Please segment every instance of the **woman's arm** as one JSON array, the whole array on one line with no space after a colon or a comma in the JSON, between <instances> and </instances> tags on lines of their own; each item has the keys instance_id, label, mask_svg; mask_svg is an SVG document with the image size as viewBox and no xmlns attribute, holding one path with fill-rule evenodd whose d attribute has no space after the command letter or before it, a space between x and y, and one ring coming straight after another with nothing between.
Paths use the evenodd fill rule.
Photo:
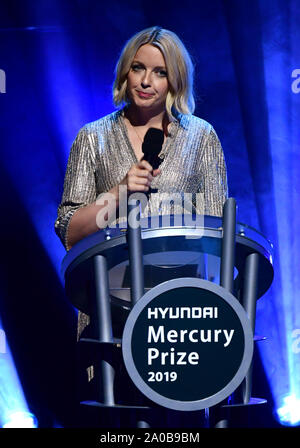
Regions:
<instances>
[{"instance_id":1,"label":"woman's arm","mask_svg":"<svg viewBox=\"0 0 300 448\"><path fill-rule=\"evenodd\" d=\"M154 177L159 174L160 170L158 169L153 171L151 166L147 161L142 161L137 164L132 166L122 181L117 185L107 192L106 197L108 199L107 203L99 205L97 200L92 203L78 209L75 212L71 218L68 228L67 244L69 249L76 243L85 237L101 229L106 227L109 221L109 217L116 216L117 211L121 201L127 201L127 194L138 191L141 192L147 192ZM98 213L105 207L105 214ZM126 188L120 189L119 186L125 186Z\"/></svg>"},{"instance_id":2,"label":"woman's arm","mask_svg":"<svg viewBox=\"0 0 300 448\"><path fill-rule=\"evenodd\" d=\"M204 180L204 191L205 215L222 216L223 212L223 206L228 196L227 169L222 147L214 128L211 128L205 147L205 154L202 163L201 172L202 170L202 177Z\"/></svg>"},{"instance_id":3,"label":"woman's arm","mask_svg":"<svg viewBox=\"0 0 300 448\"><path fill-rule=\"evenodd\" d=\"M109 192L115 199L114 201L108 202L107 206L103 204L104 205L98 205L96 201L90 204L80 208L75 211L70 220L68 228L68 248L69 250L72 246L85 237L97 231L101 228L105 228L105 220L107 224L108 216L113 212L112 208L116 207L118 210L119 204L119 191L118 186L114 186ZM107 212L104 216L102 220L103 221L102 226L97 217L102 208L106 206Z\"/></svg>"}]
</instances>

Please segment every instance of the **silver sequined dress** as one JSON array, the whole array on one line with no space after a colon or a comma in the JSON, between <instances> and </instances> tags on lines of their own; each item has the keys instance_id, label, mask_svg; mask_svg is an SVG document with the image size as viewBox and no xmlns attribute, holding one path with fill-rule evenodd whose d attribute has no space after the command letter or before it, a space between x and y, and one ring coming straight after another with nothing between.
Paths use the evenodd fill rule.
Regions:
<instances>
[{"instance_id":1,"label":"silver sequined dress","mask_svg":"<svg viewBox=\"0 0 300 448\"><path fill-rule=\"evenodd\" d=\"M195 202L195 211L200 214L222 216L222 208L227 196L227 179L226 166L221 145L214 129L208 122L192 115L180 115L176 121L171 122L169 133L159 155L163 160L160 166L161 174L153 179L151 187L157 191L150 195L148 205L141 216L148 216L149 211L154 215L170 213L170 208L164 209L164 198L173 193L202 193L203 201ZM132 165L138 162L137 158L131 145L124 120L124 113L120 109L96 121L89 123L81 128L71 148L65 177L63 194L55 224L55 231L68 251L68 226L72 216L77 209L95 201L99 194L108 191L122 180ZM79 329L86 325L85 317L81 314L79 318ZM172 212L177 214L176 203Z\"/></svg>"},{"instance_id":2,"label":"silver sequined dress","mask_svg":"<svg viewBox=\"0 0 300 448\"><path fill-rule=\"evenodd\" d=\"M153 214L163 214L169 210L164 210L164 198L172 193L202 193L204 202L199 201L198 210L195 202L196 212L203 214L221 217L223 204L227 196L227 180L225 160L220 142L212 126L204 120L192 115L181 115L177 121L171 123L169 134L159 155L163 160L160 166L161 174L152 180L151 187L157 191L150 195L148 205L144 210L142 216L148 216L149 210ZM72 216L77 209L95 201L99 194L108 191L122 180L132 165L138 161L133 149L130 143L122 111L116 111L81 128L71 148L65 178L63 196L59 206L55 229L66 249L68 250L68 226Z\"/></svg>"}]
</instances>

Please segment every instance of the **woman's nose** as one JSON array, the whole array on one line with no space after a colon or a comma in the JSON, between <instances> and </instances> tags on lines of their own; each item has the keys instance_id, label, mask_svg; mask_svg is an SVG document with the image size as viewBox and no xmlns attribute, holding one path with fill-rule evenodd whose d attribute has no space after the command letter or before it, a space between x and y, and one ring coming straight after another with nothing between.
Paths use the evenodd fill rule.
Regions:
<instances>
[{"instance_id":1,"label":"woman's nose","mask_svg":"<svg viewBox=\"0 0 300 448\"><path fill-rule=\"evenodd\" d=\"M144 88L149 87L151 84L150 75L151 74L146 71L145 72L142 78L141 82L141 86Z\"/></svg>"}]
</instances>

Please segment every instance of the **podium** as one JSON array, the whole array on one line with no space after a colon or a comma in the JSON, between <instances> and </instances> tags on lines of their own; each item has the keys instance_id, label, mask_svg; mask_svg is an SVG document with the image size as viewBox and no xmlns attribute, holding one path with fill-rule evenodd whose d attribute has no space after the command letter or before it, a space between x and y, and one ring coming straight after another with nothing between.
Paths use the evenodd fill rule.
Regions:
<instances>
[{"instance_id":1,"label":"podium","mask_svg":"<svg viewBox=\"0 0 300 448\"><path fill-rule=\"evenodd\" d=\"M81 400L81 408L90 415L97 410L108 417L105 426L119 427L124 416L139 427L153 426L153 415L199 413L202 426L227 426L225 415L229 408L246 407L266 403L265 399L251 397L253 344L265 338L255 333L256 301L266 293L273 280L272 245L261 233L249 226L235 221L235 203L230 199L225 203L223 217L203 216L196 226L191 218L186 225L183 216L169 216L141 219L139 229L111 228L101 230L77 243L66 255L62 263L66 294L76 308L90 316L90 334L78 341L81 357L87 359L86 365L95 365L96 396ZM153 306L147 316L153 317L154 309L172 312L169 321L155 327L149 324L147 335L143 330L149 323L145 321L146 309ZM186 351L188 361L183 367L175 365L176 341L180 350L194 348L193 355ZM233 366L225 379L210 370L221 371L217 358ZM159 359L160 367L154 372L144 372L147 362L153 366ZM207 397L204 379L213 375ZM220 329L220 313L224 314L225 330ZM145 375L154 374L153 390ZM170 352L161 352L156 345L161 342ZM236 352L237 363L225 361L229 355L233 360ZM153 342L146 355L147 338ZM190 390L187 400L184 395L185 386ZM175 312L180 314L173 329ZM189 377L194 383L189 389ZM244 339L239 347L239 338Z\"/></svg>"}]
</instances>

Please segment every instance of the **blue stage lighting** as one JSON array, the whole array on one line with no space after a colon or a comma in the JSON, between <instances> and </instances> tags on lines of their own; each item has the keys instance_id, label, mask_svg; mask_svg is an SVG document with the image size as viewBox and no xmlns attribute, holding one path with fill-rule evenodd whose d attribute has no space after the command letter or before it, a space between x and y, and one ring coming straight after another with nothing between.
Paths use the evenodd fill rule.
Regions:
<instances>
[{"instance_id":1,"label":"blue stage lighting","mask_svg":"<svg viewBox=\"0 0 300 448\"><path fill-rule=\"evenodd\" d=\"M277 409L277 415L279 420L282 425L291 426L296 426L300 425L300 399L293 394L283 397L283 403L281 407Z\"/></svg>"},{"instance_id":2,"label":"blue stage lighting","mask_svg":"<svg viewBox=\"0 0 300 448\"><path fill-rule=\"evenodd\" d=\"M7 428L37 428L37 421L34 415L29 411L23 391L8 344L5 332L1 327L1 320L0 323L0 427Z\"/></svg>"},{"instance_id":3,"label":"blue stage lighting","mask_svg":"<svg viewBox=\"0 0 300 448\"><path fill-rule=\"evenodd\" d=\"M19 411L18 412L14 412L9 415L8 416L8 420L4 423L2 427L5 428L37 428L37 420L35 416L29 412Z\"/></svg>"}]
</instances>

